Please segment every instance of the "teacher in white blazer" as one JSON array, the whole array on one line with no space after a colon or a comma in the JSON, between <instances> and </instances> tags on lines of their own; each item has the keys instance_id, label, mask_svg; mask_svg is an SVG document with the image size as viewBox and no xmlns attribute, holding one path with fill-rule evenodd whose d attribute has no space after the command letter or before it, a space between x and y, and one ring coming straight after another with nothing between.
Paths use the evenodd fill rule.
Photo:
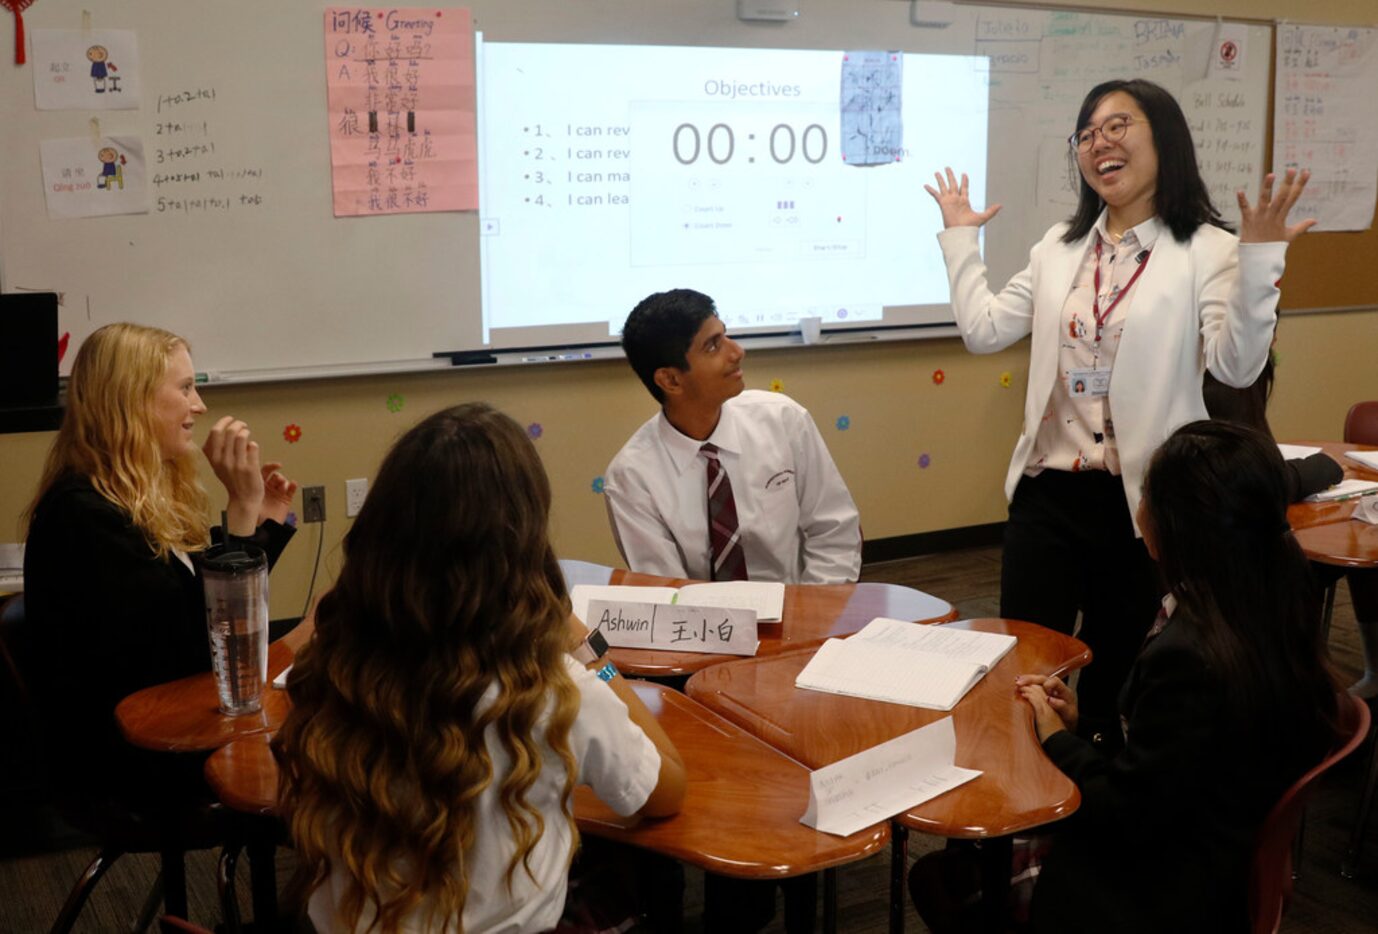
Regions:
<instances>
[{"instance_id":1,"label":"teacher in white blazer","mask_svg":"<svg viewBox=\"0 0 1378 934\"><path fill-rule=\"evenodd\" d=\"M945 229L938 236L948 269L954 314L967 349L975 353L996 352L1031 334L1031 356L1023 425L1004 486L1010 505L1002 559L1001 614L1070 633L1080 612L1080 636L1094 653L1078 689L1083 734L1112 753L1121 742L1115 698L1165 593L1134 524L1145 466L1160 443L1182 424L1206 417L1201 382L1205 369L1230 386L1249 386L1264 365L1273 333L1287 245L1315 222L1287 223L1309 174L1289 169L1274 193L1274 176L1265 177L1256 204L1237 193L1242 216L1238 237L1222 221L1200 176L1189 128L1176 99L1151 81L1105 81L1087 94L1068 144L1081 180L1075 215L1051 229L1030 251L1029 265L997 293L991 291L978 245L978 229L998 213L999 204L978 212L969 203L966 178L946 169L927 190L939 204Z\"/></svg>"}]
</instances>

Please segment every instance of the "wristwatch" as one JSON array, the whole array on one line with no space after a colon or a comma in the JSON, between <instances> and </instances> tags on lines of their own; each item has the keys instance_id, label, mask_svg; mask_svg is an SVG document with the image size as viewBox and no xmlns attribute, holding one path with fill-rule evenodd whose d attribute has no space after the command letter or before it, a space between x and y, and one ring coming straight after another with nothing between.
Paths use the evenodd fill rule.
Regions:
<instances>
[{"instance_id":1,"label":"wristwatch","mask_svg":"<svg viewBox=\"0 0 1378 934\"><path fill-rule=\"evenodd\" d=\"M595 629L590 631L583 641L570 653L577 661L586 666L593 664L608 652L609 646L601 631Z\"/></svg>"}]
</instances>

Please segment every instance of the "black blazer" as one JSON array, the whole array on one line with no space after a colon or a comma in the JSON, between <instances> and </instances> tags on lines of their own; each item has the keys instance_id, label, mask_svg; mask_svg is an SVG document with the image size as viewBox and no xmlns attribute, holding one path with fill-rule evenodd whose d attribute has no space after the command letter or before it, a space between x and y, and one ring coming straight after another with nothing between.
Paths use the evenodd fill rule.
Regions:
<instances>
[{"instance_id":1,"label":"black blazer","mask_svg":"<svg viewBox=\"0 0 1378 934\"><path fill-rule=\"evenodd\" d=\"M32 645L26 675L52 738L51 750L65 770L102 766L102 772L128 753L112 716L117 702L141 688L211 669L202 581L176 557L158 558L124 511L100 495L85 476L68 476L52 486L39 503L29 530L25 554L25 611ZM271 521L263 524L253 538L274 562L295 530Z\"/></svg>"},{"instance_id":2,"label":"black blazer","mask_svg":"<svg viewBox=\"0 0 1378 934\"><path fill-rule=\"evenodd\" d=\"M1254 841L1265 814L1285 789L1320 757L1323 740L1308 741L1302 728L1279 717L1269 743L1249 743L1231 726L1222 705L1228 687L1208 664L1195 628L1179 615L1144 646L1119 697L1127 744L1112 760L1067 730L1051 735L1043 745L1049 757L1078 784L1082 797L1080 809L1061 825L1035 888L1031 910L1036 930L1058 932L1247 932L1247 876Z\"/></svg>"}]
</instances>

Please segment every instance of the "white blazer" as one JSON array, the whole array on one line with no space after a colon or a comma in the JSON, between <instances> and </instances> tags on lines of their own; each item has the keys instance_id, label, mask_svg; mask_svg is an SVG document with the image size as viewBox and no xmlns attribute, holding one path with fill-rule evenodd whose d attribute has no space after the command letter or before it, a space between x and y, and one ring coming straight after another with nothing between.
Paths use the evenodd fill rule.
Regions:
<instances>
[{"instance_id":1,"label":"white blazer","mask_svg":"<svg viewBox=\"0 0 1378 934\"><path fill-rule=\"evenodd\" d=\"M1262 369L1274 334L1279 281L1285 266L1286 242L1241 244L1232 233L1203 224L1186 243L1178 242L1159 220L1151 262L1137 283L1116 355L1109 393L1124 486L1131 517L1137 514L1143 476L1152 453L1181 424L1208 417L1202 395L1203 372L1208 368L1221 382L1237 388L1252 385ZM967 349L975 353L997 352L1032 333L1032 345L1023 427L1008 470L1004 492L1010 500L1030 458L1038 428L1056 383L1062 310L1095 231L1071 245L1060 241L1067 224L1053 226L1031 250L1029 264L996 295L991 292L980 253L977 227L953 227L938 234L948 270L954 315Z\"/></svg>"}]
</instances>

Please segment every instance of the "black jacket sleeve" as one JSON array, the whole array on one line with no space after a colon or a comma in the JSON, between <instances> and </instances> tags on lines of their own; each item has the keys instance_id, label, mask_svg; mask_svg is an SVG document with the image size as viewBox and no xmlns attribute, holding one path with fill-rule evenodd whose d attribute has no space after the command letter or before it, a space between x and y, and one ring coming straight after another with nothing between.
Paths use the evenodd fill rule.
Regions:
<instances>
[{"instance_id":1,"label":"black jacket sleeve","mask_svg":"<svg viewBox=\"0 0 1378 934\"><path fill-rule=\"evenodd\" d=\"M1321 451L1304 458L1286 460L1285 464L1289 489L1289 502L1298 502L1306 497L1324 490L1340 482L1343 478L1343 468L1332 458Z\"/></svg>"}]
</instances>

